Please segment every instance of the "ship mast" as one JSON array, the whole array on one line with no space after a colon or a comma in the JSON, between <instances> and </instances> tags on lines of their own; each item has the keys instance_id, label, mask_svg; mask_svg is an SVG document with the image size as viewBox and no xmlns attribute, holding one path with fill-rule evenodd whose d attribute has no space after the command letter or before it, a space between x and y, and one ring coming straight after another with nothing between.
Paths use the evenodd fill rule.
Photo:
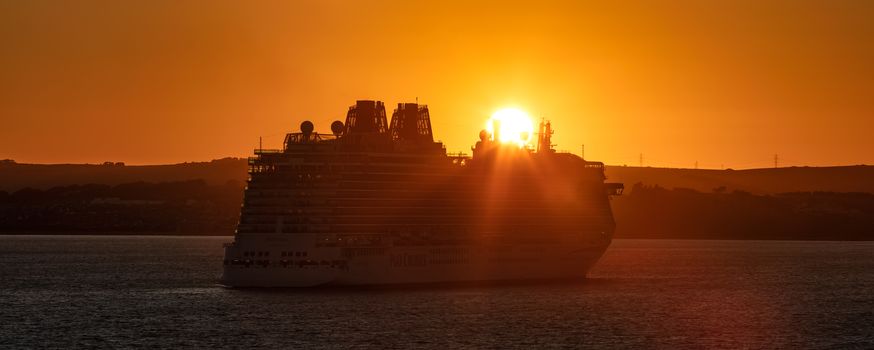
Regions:
<instances>
[{"instance_id":1,"label":"ship mast","mask_svg":"<svg viewBox=\"0 0 874 350\"><path fill-rule=\"evenodd\" d=\"M544 119L542 119L539 125L537 148L536 150L538 153L543 152L553 152L551 141L551 136L554 132L551 127L551 122Z\"/></svg>"}]
</instances>

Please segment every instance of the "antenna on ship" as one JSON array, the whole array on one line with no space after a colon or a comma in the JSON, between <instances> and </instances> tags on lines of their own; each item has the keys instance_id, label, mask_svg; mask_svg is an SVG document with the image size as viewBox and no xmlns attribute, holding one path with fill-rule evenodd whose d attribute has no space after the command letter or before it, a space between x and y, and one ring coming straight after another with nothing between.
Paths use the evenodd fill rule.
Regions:
<instances>
[{"instance_id":1,"label":"antenna on ship","mask_svg":"<svg viewBox=\"0 0 874 350\"><path fill-rule=\"evenodd\" d=\"M263 137L259 136L259 153L262 153L263 149L262 138Z\"/></svg>"}]
</instances>

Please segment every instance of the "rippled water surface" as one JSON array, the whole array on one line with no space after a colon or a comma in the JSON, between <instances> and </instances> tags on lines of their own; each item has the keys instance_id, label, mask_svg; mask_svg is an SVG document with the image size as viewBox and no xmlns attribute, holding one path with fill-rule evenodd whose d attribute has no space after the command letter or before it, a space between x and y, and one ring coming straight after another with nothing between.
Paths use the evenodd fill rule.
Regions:
<instances>
[{"instance_id":1,"label":"rippled water surface","mask_svg":"<svg viewBox=\"0 0 874 350\"><path fill-rule=\"evenodd\" d=\"M616 240L585 283L475 287L471 286L389 289L295 290L232 290L214 285L220 272L222 244L228 237L0 236L0 347L258 347L480 347L737 348L874 348L874 242L704 241L648 240Z\"/></svg>"}]
</instances>

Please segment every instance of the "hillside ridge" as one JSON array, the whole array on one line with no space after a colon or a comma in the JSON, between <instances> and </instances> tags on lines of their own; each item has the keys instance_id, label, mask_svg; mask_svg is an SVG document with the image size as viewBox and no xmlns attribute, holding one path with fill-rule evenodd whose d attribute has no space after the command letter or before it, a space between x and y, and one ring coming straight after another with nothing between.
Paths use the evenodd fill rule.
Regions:
<instances>
[{"instance_id":1,"label":"hillside ridge","mask_svg":"<svg viewBox=\"0 0 874 350\"><path fill-rule=\"evenodd\" d=\"M636 182L668 188L688 188L703 192L720 191L744 191L757 194L768 194L790 192L828 191L835 192L863 192L874 193L874 166L865 165L816 167L791 167L730 170L611 166L607 165L606 170L608 181L624 183L629 190ZM231 181L245 181L247 177L247 160L242 158L224 158L205 162L197 162L161 165L122 165L118 163L96 164L26 164L7 161L0 164L0 191L10 192L25 188L46 189L58 186L89 184L115 185L139 181L148 182L165 182L201 179L212 185L219 185Z\"/></svg>"}]
</instances>

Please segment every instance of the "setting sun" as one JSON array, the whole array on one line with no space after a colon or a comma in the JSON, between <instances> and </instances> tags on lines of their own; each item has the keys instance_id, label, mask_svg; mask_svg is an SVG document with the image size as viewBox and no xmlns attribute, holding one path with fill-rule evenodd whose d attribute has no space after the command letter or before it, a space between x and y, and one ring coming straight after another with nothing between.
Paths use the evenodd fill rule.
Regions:
<instances>
[{"instance_id":1,"label":"setting sun","mask_svg":"<svg viewBox=\"0 0 874 350\"><path fill-rule=\"evenodd\" d=\"M514 108L504 108L495 112L488 121L486 125L486 130L493 135L497 135L496 139L503 143L514 143L522 147L530 140L534 130L534 125L529 115L524 111ZM496 125L498 127L497 134L495 129Z\"/></svg>"}]
</instances>

